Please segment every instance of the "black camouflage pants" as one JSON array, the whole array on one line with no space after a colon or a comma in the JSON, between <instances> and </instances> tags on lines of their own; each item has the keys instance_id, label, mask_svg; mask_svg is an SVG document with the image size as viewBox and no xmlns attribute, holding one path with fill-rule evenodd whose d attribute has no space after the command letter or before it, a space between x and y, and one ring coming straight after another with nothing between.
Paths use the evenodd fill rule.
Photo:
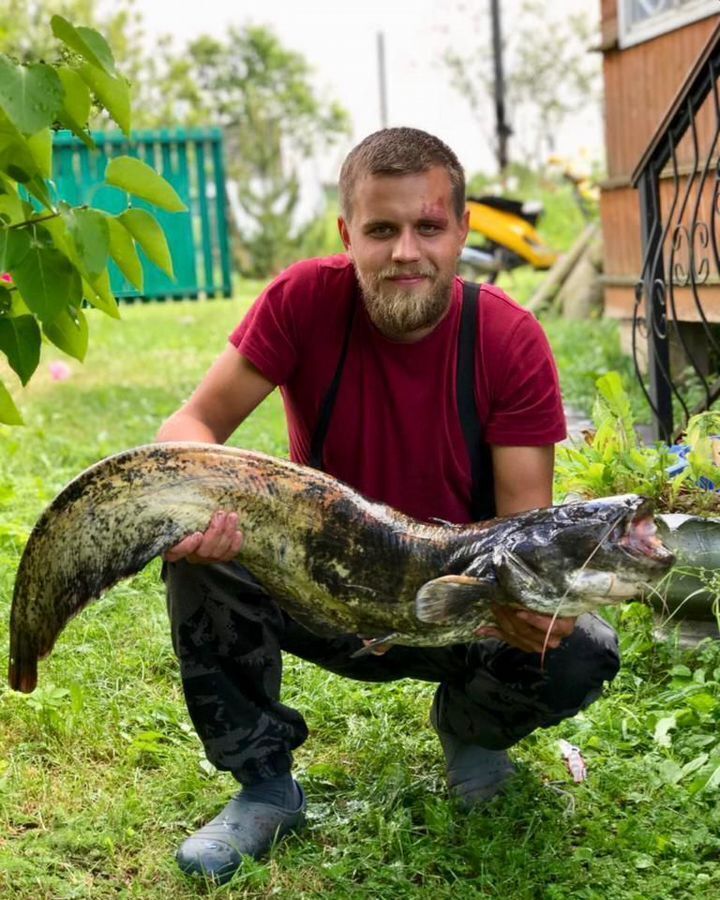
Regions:
<instances>
[{"instance_id":1,"label":"black camouflage pants","mask_svg":"<svg viewBox=\"0 0 720 900\"><path fill-rule=\"evenodd\" d=\"M237 780L246 785L290 770L293 750L304 742L309 732L301 713L279 702L282 672L281 651L287 651L338 674L365 681L381 682L410 678L439 683L433 705L434 719L442 730L487 748L502 749L512 745L539 727L548 727L576 714L600 696L604 682L612 681L620 666L615 632L602 620L592 615L581 616L572 635L556 649L547 651L542 669L538 654L529 654L493 639L439 648L393 647L386 655L352 658L351 654L363 644L354 634L331 639L318 637L285 614L242 567L234 563L205 566L178 562L164 566L174 649L178 657L187 706L209 760L219 769L231 771Z\"/></svg>"}]
</instances>

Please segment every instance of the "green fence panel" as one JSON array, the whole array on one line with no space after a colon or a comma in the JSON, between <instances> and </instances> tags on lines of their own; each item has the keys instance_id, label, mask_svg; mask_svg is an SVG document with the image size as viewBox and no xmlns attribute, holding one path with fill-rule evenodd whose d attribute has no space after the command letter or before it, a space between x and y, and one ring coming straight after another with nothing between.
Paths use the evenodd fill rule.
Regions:
<instances>
[{"instance_id":1,"label":"green fence panel","mask_svg":"<svg viewBox=\"0 0 720 900\"><path fill-rule=\"evenodd\" d=\"M69 131L59 131L54 138L53 180L55 197L74 205L88 204L113 214L121 213L131 201L133 206L150 210L164 228L172 256L175 279L171 279L149 261L139 248L144 274L144 290L140 293L128 282L114 263L110 264L111 285L115 296L125 301L231 296L231 269L221 129L216 128L135 131L131 142L120 132L92 132L98 151L91 151ZM105 170L110 157L128 154L143 160L154 167L172 185L188 208L188 213L170 213L160 210L117 189L103 184Z\"/></svg>"}]
</instances>

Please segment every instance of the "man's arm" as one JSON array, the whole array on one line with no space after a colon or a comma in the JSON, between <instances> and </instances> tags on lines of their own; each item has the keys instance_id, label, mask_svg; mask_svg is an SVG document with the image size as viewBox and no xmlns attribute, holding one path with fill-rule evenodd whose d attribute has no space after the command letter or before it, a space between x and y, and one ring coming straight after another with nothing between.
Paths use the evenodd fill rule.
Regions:
<instances>
[{"instance_id":1,"label":"man's arm","mask_svg":"<svg viewBox=\"0 0 720 900\"><path fill-rule=\"evenodd\" d=\"M162 424L157 436L158 441L193 440L215 443L223 443L255 408L276 387L249 360L242 355L230 344L216 360L188 401Z\"/></svg>"},{"instance_id":2,"label":"man's arm","mask_svg":"<svg viewBox=\"0 0 720 900\"><path fill-rule=\"evenodd\" d=\"M188 440L222 444L255 408L276 386L261 374L255 366L232 346L228 346L218 358L188 401L161 426L157 436L158 441ZM205 563L229 561L236 556L242 544L242 533L237 530L237 515L233 512L217 511L205 532L197 532L188 536L165 554L166 560L173 562L183 558L191 562Z\"/></svg>"},{"instance_id":3,"label":"man's arm","mask_svg":"<svg viewBox=\"0 0 720 900\"><path fill-rule=\"evenodd\" d=\"M554 458L554 445L535 447L495 446L491 448L494 474L496 507L498 516L509 516L533 509L551 505ZM552 624L552 618L531 612L496 604L493 608L498 627L479 629L478 636L494 636L527 652L542 652L544 647L553 649L572 632L575 622L574 618L558 618Z\"/></svg>"}]
</instances>

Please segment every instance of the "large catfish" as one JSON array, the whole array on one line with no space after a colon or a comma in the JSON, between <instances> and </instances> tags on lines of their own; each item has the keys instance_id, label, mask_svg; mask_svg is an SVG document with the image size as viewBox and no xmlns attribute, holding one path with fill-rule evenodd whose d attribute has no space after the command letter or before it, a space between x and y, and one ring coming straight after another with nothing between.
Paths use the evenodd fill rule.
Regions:
<instances>
[{"instance_id":1,"label":"large catfish","mask_svg":"<svg viewBox=\"0 0 720 900\"><path fill-rule=\"evenodd\" d=\"M418 522L384 505L367 501L346 485L319 471L257 453L201 443L165 443L143 446L109 457L83 472L64 489L41 516L28 541L17 572L11 615L9 680L12 688L30 693L37 684L37 660L47 655L69 620L116 582L137 572L185 536L206 529L214 510L235 511L246 539L237 558L293 617L317 633L351 633L402 644L426 646L472 641L474 629L493 621L491 604L512 604L550 615L571 616L632 598L671 567L674 555L656 538L651 503L635 494L550 508L466 526L438 525Z\"/></svg>"}]
</instances>

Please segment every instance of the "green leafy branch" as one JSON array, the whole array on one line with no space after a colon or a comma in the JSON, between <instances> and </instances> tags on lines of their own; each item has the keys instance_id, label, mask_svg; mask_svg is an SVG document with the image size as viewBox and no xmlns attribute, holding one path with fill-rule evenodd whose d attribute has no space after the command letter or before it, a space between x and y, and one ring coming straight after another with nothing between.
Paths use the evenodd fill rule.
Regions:
<instances>
[{"instance_id":1,"label":"green leafy branch","mask_svg":"<svg viewBox=\"0 0 720 900\"><path fill-rule=\"evenodd\" d=\"M712 436L720 433L720 413L707 412L691 418L688 424L685 441L690 450L687 455L687 467L674 477L668 471L677 458L663 442L650 447L640 446L628 397L618 372L609 372L596 381L598 392L593 409L594 433L580 445L563 446L558 449L556 471L556 490L561 499L570 493L589 498L634 492L653 498L661 511L691 510L700 514L717 506L716 495L706 490L700 479L720 482L720 473L713 455L715 447Z\"/></svg>"},{"instance_id":2,"label":"green leafy branch","mask_svg":"<svg viewBox=\"0 0 720 900\"><path fill-rule=\"evenodd\" d=\"M87 126L94 102L104 108L125 133L130 137L131 109L129 85L117 70L112 52L102 35L90 28L76 27L58 14L51 18L52 32L64 47L65 61L61 64L19 64L0 53L0 274L5 276L0 288L0 349L24 386L38 366L43 339L82 362L88 346L88 324L83 308L86 303L117 319L118 307L111 290L108 266L111 258L137 290L143 289L143 273L138 246L152 262L173 278L172 259L163 229L150 211L130 207L117 216L85 206L75 207L53 198L49 183L52 176L53 128L67 127L91 149L96 148ZM147 164L131 156L119 156L108 162L104 183L171 213L187 210L172 186ZM19 425L23 420L7 388L0 380L0 423Z\"/></svg>"}]
</instances>

